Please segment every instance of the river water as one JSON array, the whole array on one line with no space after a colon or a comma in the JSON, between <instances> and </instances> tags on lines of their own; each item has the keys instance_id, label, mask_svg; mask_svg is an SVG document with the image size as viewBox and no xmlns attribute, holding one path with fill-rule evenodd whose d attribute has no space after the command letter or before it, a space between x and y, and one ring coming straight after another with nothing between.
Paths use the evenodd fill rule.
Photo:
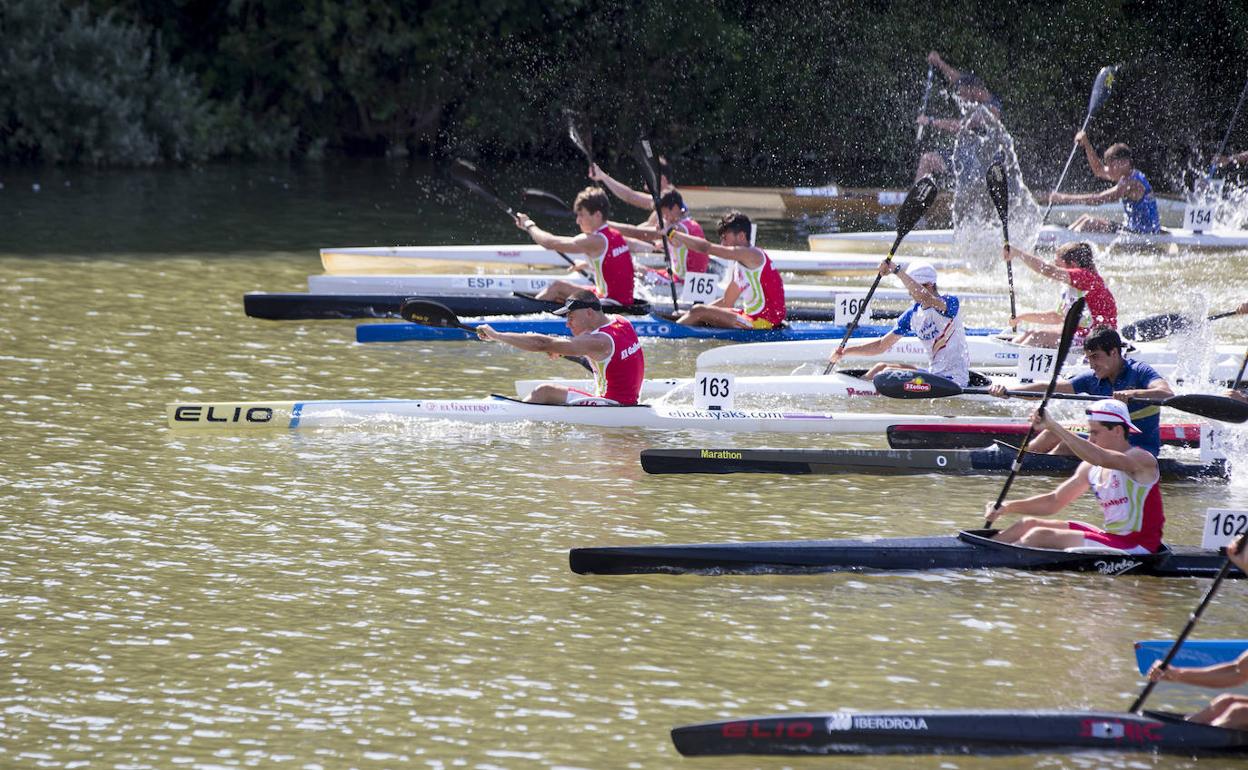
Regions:
<instances>
[{"instance_id":1,"label":"river water","mask_svg":"<svg viewBox=\"0 0 1248 770\"><path fill-rule=\"evenodd\" d=\"M17 767L779 768L784 767L977 768L1190 766L1190 761L1137 756L827 760L747 758L681 760L666 734L676 724L760 713L901 708L1126 708L1143 683L1133 669L1132 641L1174 636L1207 587L1205 581L1000 572L786 577L577 577L566 568L569 547L595 544L939 534L976 525L1000 478L647 477L636 454L649 446L880 446L879 437L795 438L652 433L543 425L477 426L381 422L349 430L207 435L169 431L163 405L181 400L467 396L510 391L514 378L574 375L569 365L478 343L359 346L351 322L271 323L245 318L239 299L248 290L296 291L318 267L317 246L518 240L511 226L414 165L328 164L306 168L240 166L193 171L9 174L2 191L8 235L0 237L0 354L6 439L0 446L0 766ZM1133 316L1181 307L1198 290L1212 307L1246 299L1243 258L1123 261L1107 266ZM1197 543L1206 507L1248 507L1248 483L1177 483L1165 488L1169 541ZM1248 585L1225 585L1196 636L1243 637ZM646 348L652 376L687 375L701 344L655 342ZM1197 709L1209 694L1165 684L1150 699L1151 706ZM769 245L800 245L797 226L764 222ZM951 279L999 291L1001 269ZM1023 276L1023 300L1044 304L1053 291ZM1220 341L1248 342L1242 320L1216 326ZM1036 493L1055 482L1022 478L1014 495ZM977 323L1002 317L999 305L974 310ZM564 176L551 183L570 196L578 180Z\"/></svg>"}]
</instances>

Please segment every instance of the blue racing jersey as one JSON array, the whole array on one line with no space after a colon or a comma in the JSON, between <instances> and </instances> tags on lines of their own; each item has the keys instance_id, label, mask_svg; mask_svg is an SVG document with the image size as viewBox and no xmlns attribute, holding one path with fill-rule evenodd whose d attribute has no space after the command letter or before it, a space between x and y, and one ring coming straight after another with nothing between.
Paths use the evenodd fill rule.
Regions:
<instances>
[{"instance_id":1,"label":"blue racing jersey","mask_svg":"<svg viewBox=\"0 0 1248 770\"><path fill-rule=\"evenodd\" d=\"M1151 382L1163 378L1151 365L1125 357L1122 371L1114 381L1098 379L1094 373L1089 371L1072 378L1070 382L1074 392L1102 396L1108 398L1116 391L1148 388ZM1160 406L1146 405L1130 411L1131 420L1141 430L1139 434L1128 434L1129 444L1145 449L1156 456L1160 453L1161 446L1160 427Z\"/></svg>"},{"instance_id":2,"label":"blue racing jersey","mask_svg":"<svg viewBox=\"0 0 1248 770\"><path fill-rule=\"evenodd\" d=\"M1132 171L1128 178L1139 182L1144 189L1144 193L1139 201L1132 201L1125 197L1122 200L1124 211L1124 228L1132 233L1145 234L1154 234L1159 233L1161 229L1157 204L1150 184L1143 173L1137 169Z\"/></svg>"}]
</instances>

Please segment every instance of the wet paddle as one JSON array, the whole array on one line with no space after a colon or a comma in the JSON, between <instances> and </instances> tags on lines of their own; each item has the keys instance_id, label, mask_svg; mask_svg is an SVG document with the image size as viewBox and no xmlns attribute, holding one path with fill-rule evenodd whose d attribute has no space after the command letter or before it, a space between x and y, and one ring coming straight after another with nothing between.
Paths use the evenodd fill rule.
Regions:
<instances>
[{"instance_id":1,"label":"wet paddle","mask_svg":"<svg viewBox=\"0 0 1248 770\"><path fill-rule=\"evenodd\" d=\"M1229 124L1217 151L1214 156L1215 159L1223 153L1234 125L1246 96L1248 96L1248 81L1246 81L1244 88L1241 92ZM1212 179L1218 166L1212 160L1206 178L1206 182Z\"/></svg>"},{"instance_id":2,"label":"wet paddle","mask_svg":"<svg viewBox=\"0 0 1248 770\"><path fill-rule=\"evenodd\" d=\"M660 208L660 193L654 155L650 142L644 138L639 140L634 148L634 157L640 165L653 202L654 209L660 231L665 231L665 225ZM663 247L667 272L672 278L669 284L674 311L679 312L679 305L677 296L675 275L667 236L660 239Z\"/></svg>"},{"instance_id":3,"label":"wet paddle","mask_svg":"<svg viewBox=\"0 0 1248 770\"><path fill-rule=\"evenodd\" d=\"M989 167L986 177L986 186L990 197L996 209L1002 224L1004 247L1008 251L1010 247L1008 224L1009 192L1005 166L1001 159L996 159ZM1017 317L1016 304L1016 299L1012 261L1006 261L1010 306L1010 316L1012 320Z\"/></svg>"},{"instance_id":4,"label":"wet paddle","mask_svg":"<svg viewBox=\"0 0 1248 770\"><path fill-rule=\"evenodd\" d=\"M521 208L527 212L537 212L546 216L567 218L572 217L574 213L565 201L549 192L540 189L528 188L522 191Z\"/></svg>"},{"instance_id":5,"label":"wet paddle","mask_svg":"<svg viewBox=\"0 0 1248 770\"><path fill-rule=\"evenodd\" d=\"M449 173L454 180L472 192L501 209L514 221L517 212L500 198L474 164L458 158L452 164ZM556 251L569 265L575 268L576 262L563 253ZM591 277L586 271L578 269L578 273L587 278Z\"/></svg>"},{"instance_id":6,"label":"wet paddle","mask_svg":"<svg viewBox=\"0 0 1248 770\"><path fill-rule=\"evenodd\" d=\"M1245 370L1248 366L1248 351L1246 351L1244 359L1233 383L1232 384L1232 390L1238 390L1243 382Z\"/></svg>"},{"instance_id":7,"label":"wet paddle","mask_svg":"<svg viewBox=\"0 0 1248 770\"><path fill-rule=\"evenodd\" d=\"M1178 313L1165 313L1147 317L1126 325L1120 330L1123 338L1137 342L1144 342L1158 340L1189 328L1195 321L1191 317ZM1211 321L1236 315L1237 311L1214 313L1205 319Z\"/></svg>"},{"instance_id":8,"label":"wet paddle","mask_svg":"<svg viewBox=\"0 0 1248 770\"><path fill-rule=\"evenodd\" d=\"M897 234L885 260L890 264L902 240L916 225L933 203L938 195L938 188L930 175L918 180L909 191L899 210L897 217ZM879 285L883 275L877 271L875 278L865 298L859 305L857 312L845 332L837 351L843 351L856 329L863 314ZM830 360L823 373L830 374L835 366Z\"/></svg>"},{"instance_id":9,"label":"wet paddle","mask_svg":"<svg viewBox=\"0 0 1248 770\"><path fill-rule=\"evenodd\" d=\"M586 142L577 128L575 118L577 113L566 107L563 111L567 125L569 138L585 158L588 164L592 166L594 162L591 145Z\"/></svg>"},{"instance_id":10,"label":"wet paddle","mask_svg":"<svg viewBox=\"0 0 1248 770\"><path fill-rule=\"evenodd\" d=\"M405 300L400 307L400 316L406 321L432 327L460 329L476 334L476 326L464 324L452 310L445 305L434 301L413 298ZM584 356L572 356L564 355L563 358L576 363L592 373L593 369Z\"/></svg>"},{"instance_id":11,"label":"wet paddle","mask_svg":"<svg viewBox=\"0 0 1248 770\"><path fill-rule=\"evenodd\" d=\"M1088 109L1080 131L1086 131L1092 117L1105 101L1113 90L1117 66L1106 66L1100 70L1094 83L1089 100ZM1059 191L1068 172L1079 145L1074 143L1054 191ZM1046 224L1054 204L1051 199L1045 210L1042 220L1041 225Z\"/></svg>"},{"instance_id":12,"label":"wet paddle","mask_svg":"<svg viewBox=\"0 0 1248 770\"><path fill-rule=\"evenodd\" d=\"M918 115L921 117L925 115L934 80L934 69L930 64L927 71L926 81ZM916 135L916 144L921 142L927 125L921 123L917 126Z\"/></svg>"},{"instance_id":13,"label":"wet paddle","mask_svg":"<svg viewBox=\"0 0 1248 770\"><path fill-rule=\"evenodd\" d=\"M1167 668L1192 631L1210 602L1226 578L1233 566L1229 553L1220 570L1200 602L1190 616L1187 623L1159 665L1163 671ZM1132 713L1138 713L1156 685L1157 681L1149 681L1128 710ZM1248 541L1248 536L1241 536L1233 551L1237 555L1243 552L1245 545Z\"/></svg>"},{"instance_id":14,"label":"wet paddle","mask_svg":"<svg viewBox=\"0 0 1248 770\"><path fill-rule=\"evenodd\" d=\"M877 392L884 396L902 399L939 398L952 396L990 394L990 389L982 387L961 387L952 380L925 372L891 370L880 373L873 379ZM1183 394L1164 399L1131 399L1134 404L1161 406L1223 422L1238 423L1248 421L1248 404L1227 397L1209 394ZM1107 397L1098 395L1055 393L1048 397L1055 400L1098 401ZM1011 390L1006 392L1007 397L1036 399L1042 396L1040 392Z\"/></svg>"}]
</instances>

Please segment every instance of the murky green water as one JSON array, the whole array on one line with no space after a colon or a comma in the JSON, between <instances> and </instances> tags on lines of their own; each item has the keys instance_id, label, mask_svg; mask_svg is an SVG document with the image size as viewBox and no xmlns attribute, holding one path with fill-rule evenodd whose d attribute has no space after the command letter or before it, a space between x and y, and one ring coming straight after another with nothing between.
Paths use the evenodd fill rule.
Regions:
<instances>
[{"instance_id":1,"label":"murky green water","mask_svg":"<svg viewBox=\"0 0 1248 770\"><path fill-rule=\"evenodd\" d=\"M675 724L754 713L895 707L1126 708L1142 683L1133 671L1131 641L1174 635L1207 586L1200 581L999 573L876 576L583 578L567 571L566 549L587 544L942 533L974 524L1001 480L929 478L646 477L636 455L647 446L775 446L880 444L876 437L802 438L655 434L548 426L379 425L345 431L227 435L174 434L164 426L164 403L190 399L448 396L509 392L516 377L572 376L569 365L481 344L358 346L350 322L269 323L244 318L239 296L250 289L296 290L318 265L316 245L512 239L510 226L407 166L324 166L305 170L241 168L63 177L7 176L1 196L11 228L0 242L0 418L7 427L0 460L0 765L14 767L780 768L785 767L972 768L1185 766L1188 762L1137 757L843 760L681 760L666 735ZM1147 312L1171 309L1202 283L1216 307L1246 295L1242 259L1115 264L1123 299ZM1248 506L1248 484L1182 484L1165 489L1171 541L1195 542L1206 506ZM1227 585L1197 636L1244 636L1248 586ZM653 376L688 374L700 345L656 343L646 350ZM1150 703L1184 709L1202 704L1205 693L1165 685ZM776 242L799 242L791 224L776 222L763 231ZM1000 268L957 280L973 286L999 286ZM1248 341L1242 320L1216 327L1226 341ZM1027 299L1046 303L1052 291L1027 282ZM1036 492L1051 482L1024 478L1016 494ZM1001 311L975 310L984 322Z\"/></svg>"}]
</instances>

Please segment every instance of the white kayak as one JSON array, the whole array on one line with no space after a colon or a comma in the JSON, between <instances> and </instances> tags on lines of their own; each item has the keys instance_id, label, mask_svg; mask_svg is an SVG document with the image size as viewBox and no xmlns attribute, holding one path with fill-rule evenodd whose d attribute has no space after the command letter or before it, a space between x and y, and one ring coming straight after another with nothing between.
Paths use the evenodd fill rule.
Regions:
<instances>
[{"instance_id":1,"label":"white kayak","mask_svg":"<svg viewBox=\"0 0 1248 770\"><path fill-rule=\"evenodd\" d=\"M567 406L531 404L500 396L482 399L263 401L247 402L192 402L167 404L168 427L177 430L237 430L357 427L386 424L404 420L444 420L473 423L513 423L526 421L603 427L669 430L700 430L720 432L833 433L881 433L892 424L934 424L975 420L967 417L849 413L822 413L774 410L706 410L683 406L660 405L616 406ZM985 422L1000 422L999 418L983 418Z\"/></svg>"},{"instance_id":2,"label":"white kayak","mask_svg":"<svg viewBox=\"0 0 1248 770\"><path fill-rule=\"evenodd\" d=\"M473 264L487 263L523 267L568 267L568 262L557 253L533 244L511 245L435 246L351 247L322 248L320 252L324 271L331 274L389 274L417 272L456 263ZM777 270L792 272L840 273L845 272L875 272L881 258L862 253L844 254L768 249ZM638 262L646 266L659 267L665 262L662 252L634 255ZM962 269L966 267L965 261L951 259L935 262L937 269ZM900 257L896 260L904 266L906 258Z\"/></svg>"},{"instance_id":3,"label":"white kayak","mask_svg":"<svg viewBox=\"0 0 1248 770\"><path fill-rule=\"evenodd\" d=\"M314 294L385 294L419 296L505 296L513 293L536 294L555 280L569 280L565 274L461 274L453 275L412 274L408 275L309 275L308 292ZM818 302L833 302L837 295L864 295L869 286L839 286L785 282L786 300ZM904 289L879 288L875 295L879 300L906 301L911 297ZM958 292L959 298L1002 300L1008 295L996 293ZM659 299L665 298L666 286L649 287L650 294ZM574 282L588 286L588 282L582 279Z\"/></svg>"},{"instance_id":4,"label":"white kayak","mask_svg":"<svg viewBox=\"0 0 1248 770\"><path fill-rule=\"evenodd\" d=\"M740 366L791 366L822 363L839 344L838 340L815 340L725 345L709 349L698 355L697 370L707 371ZM968 336L966 340L972 366L1016 367L1021 356L1054 354L1052 349L1023 346L992 336ZM924 366L930 361L926 348L917 338L903 337L886 353L873 356L846 356L843 360L857 364L884 361ZM1127 356L1154 365L1176 365L1193 352L1176 350L1164 341L1134 343L1134 350L1128 352ZM1242 346L1217 345L1213 360L1220 366L1228 360L1238 366L1244 356ZM1067 362L1082 362L1082 350L1073 349ZM853 345L874 341L870 338L854 339Z\"/></svg>"},{"instance_id":5,"label":"white kayak","mask_svg":"<svg viewBox=\"0 0 1248 770\"><path fill-rule=\"evenodd\" d=\"M1124 251L1175 254L1192 251L1248 250L1248 231L1241 230L1196 232L1184 229L1174 229L1158 235L1135 235L1128 233L1093 233L1075 232L1063 227L1050 225L1040 229L1036 249L1051 249L1068 242L1086 241L1103 248L1111 248ZM896 233L891 231L874 231L819 234L809 236L809 245L813 252L835 252L841 254L886 254L896 237ZM953 230L914 230L908 234L902 246L907 253L947 253L954 244Z\"/></svg>"},{"instance_id":6,"label":"white kayak","mask_svg":"<svg viewBox=\"0 0 1248 770\"><path fill-rule=\"evenodd\" d=\"M871 381L838 372L828 374L757 376L734 377L736 396L756 396L760 395L808 398L834 398L843 399L882 398ZM654 399L670 395L674 398L694 396L695 378L644 379L640 396L643 399ZM591 392L595 385L588 379L530 379L515 381L516 395L522 399L539 385L546 383L571 387ZM1001 401L985 394L972 394L955 397L964 400ZM1017 387L1018 381L1010 378L993 380L1009 387Z\"/></svg>"}]
</instances>

